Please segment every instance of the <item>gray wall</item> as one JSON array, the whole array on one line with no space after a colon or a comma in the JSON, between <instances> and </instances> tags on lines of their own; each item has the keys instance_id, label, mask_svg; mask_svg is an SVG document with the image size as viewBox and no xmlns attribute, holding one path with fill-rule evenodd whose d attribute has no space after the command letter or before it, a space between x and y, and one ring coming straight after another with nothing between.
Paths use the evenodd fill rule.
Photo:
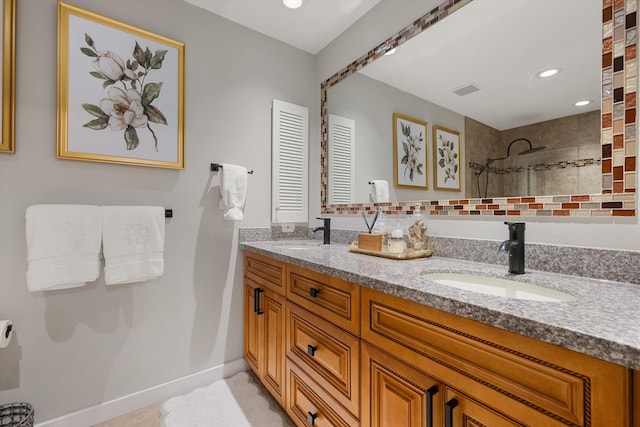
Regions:
<instances>
[{"instance_id":1,"label":"gray wall","mask_svg":"<svg viewBox=\"0 0 640 427\"><path fill-rule=\"evenodd\" d=\"M250 178L243 226L269 226L270 184L270 104L274 98L310 107L312 145L319 145L319 90L313 56L225 20L180 0L68 0L71 4L186 43L186 169L181 171L83 162L56 159L56 0L20 0L18 6L17 56L16 155L0 155L0 318L12 318L17 329L11 346L0 350L0 403L24 400L34 403L39 421L60 416L240 358L242 351L242 321L241 262L235 244L238 225L223 220L218 205L218 175L208 172L210 162L240 163L256 171ZM86 287L63 291L28 293L26 283L25 208L35 203L131 204L158 205L174 209L174 217L166 225L165 276L150 282L105 288L102 278Z\"/></svg>"},{"instance_id":2,"label":"gray wall","mask_svg":"<svg viewBox=\"0 0 640 427\"><path fill-rule=\"evenodd\" d=\"M329 114L334 114L355 120L356 136L356 164L355 203L369 202L370 187L367 183L373 179L386 179L389 184L390 200L419 200L436 199L444 197L455 198L464 195L464 182L461 186L461 192L450 191L446 192L434 191L434 176L433 127L436 125L461 132L461 166L465 165L464 154L464 143L465 139L464 116L361 74L356 73L329 89L327 96L327 110ZM393 150L393 113L398 113L427 122L427 132L425 136L426 157L427 161L424 170L427 176L428 190L420 189L394 188Z\"/></svg>"}]
</instances>

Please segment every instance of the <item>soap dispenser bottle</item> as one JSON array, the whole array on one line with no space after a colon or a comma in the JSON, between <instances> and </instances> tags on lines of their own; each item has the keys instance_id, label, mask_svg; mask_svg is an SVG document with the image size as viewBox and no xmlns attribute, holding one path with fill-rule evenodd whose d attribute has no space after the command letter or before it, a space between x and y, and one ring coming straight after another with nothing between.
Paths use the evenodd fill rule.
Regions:
<instances>
[{"instance_id":1,"label":"soap dispenser bottle","mask_svg":"<svg viewBox=\"0 0 640 427\"><path fill-rule=\"evenodd\" d=\"M399 224L396 224L391 230L390 234L388 238L388 251L391 253L401 254L405 252L406 244L402 228Z\"/></svg>"}]
</instances>

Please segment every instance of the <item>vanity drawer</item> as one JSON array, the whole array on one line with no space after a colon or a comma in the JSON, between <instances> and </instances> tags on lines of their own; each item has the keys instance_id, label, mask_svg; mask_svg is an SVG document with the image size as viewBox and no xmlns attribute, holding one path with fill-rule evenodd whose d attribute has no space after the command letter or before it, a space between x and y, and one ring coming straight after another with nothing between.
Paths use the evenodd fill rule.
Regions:
<instances>
[{"instance_id":1,"label":"vanity drawer","mask_svg":"<svg viewBox=\"0 0 640 427\"><path fill-rule=\"evenodd\" d=\"M281 295L285 295L285 263L279 261L250 251L245 251L244 266L244 276L249 278L258 285L268 288Z\"/></svg>"},{"instance_id":2,"label":"vanity drawer","mask_svg":"<svg viewBox=\"0 0 640 427\"><path fill-rule=\"evenodd\" d=\"M630 424L625 406L629 399L629 369L562 348L389 295L362 288L362 339L388 351L432 376L465 393L476 400L528 425L559 426L563 425L582 426L625 426Z\"/></svg>"},{"instance_id":3,"label":"vanity drawer","mask_svg":"<svg viewBox=\"0 0 640 427\"><path fill-rule=\"evenodd\" d=\"M359 421L336 401L323 389L319 386L301 369L291 361L287 360L287 388L286 411L298 427L316 426L321 427L360 427Z\"/></svg>"},{"instance_id":4,"label":"vanity drawer","mask_svg":"<svg viewBox=\"0 0 640 427\"><path fill-rule=\"evenodd\" d=\"M287 298L300 306L330 322L350 332L356 336L360 334L360 286L316 272L288 264L287 279Z\"/></svg>"},{"instance_id":5,"label":"vanity drawer","mask_svg":"<svg viewBox=\"0 0 640 427\"><path fill-rule=\"evenodd\" d=\"M354 415L359 416L359 354L360 350L359 339L326 321L293 304L288 304L287 309L288 328L287 349L287 356L300 367L313 377L318 384L327 391Z\"/></svg>"}]
</instances>

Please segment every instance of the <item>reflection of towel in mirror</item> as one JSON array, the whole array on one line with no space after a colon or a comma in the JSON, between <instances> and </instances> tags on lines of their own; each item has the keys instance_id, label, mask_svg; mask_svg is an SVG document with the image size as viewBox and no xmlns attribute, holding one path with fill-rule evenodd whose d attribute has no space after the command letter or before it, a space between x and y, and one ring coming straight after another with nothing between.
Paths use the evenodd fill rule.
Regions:
<instances>
[{"instance_id":1,"label":"reflection of towel in mirror","mask_svg":"<svg viewBox=\"0 0 640 427\"><path fill-rule=\"evenodd\" d=\"M231 164L222 164L220 179L220 190L221 198L219 204L220 208L225 210L224 216L225 220L240 221L244 219L243 209L245 204L247 185L247 168Z\"/></svg>"},{"instance_id":2,"label":"reflection of towel in mirror","mask_svg":"<svg viewBox=\"0 0 640 427\"><path fill-rule=\"evenodd\" d=\"M146 281L162 276L164 271L163 253L164 249L165 220L163 207L143 206L104 206L102 210L103 214L103 227L102 234L105 263L105 283L108 285Z\"/></svg>"},{"instance_id":3,"label":"reflection of towel in mirror","mask_svg":"<svg viewBox=\"0 0 640 427\"><path fill-rule=\"evenodd\" d=\"M100 257L101 237L101 212L99 206L83 205L32 205L26 209L26 232L28 265L27 284L30 291L41 291L72 288L82 286L97 279L100 275L101 263Z\"/></svg>"},{"instance_id":4,"label":"reflection of towel in mirror","mask_svg":"<svg viewBox=\"0 0 640 427\"><path fill-rule=\"evenodd\" d=\"M371 201L375 203L376 202L389 202L389 186L387 180L371 180L372 186L370 193Z\"/></svg>"}]
</instances>

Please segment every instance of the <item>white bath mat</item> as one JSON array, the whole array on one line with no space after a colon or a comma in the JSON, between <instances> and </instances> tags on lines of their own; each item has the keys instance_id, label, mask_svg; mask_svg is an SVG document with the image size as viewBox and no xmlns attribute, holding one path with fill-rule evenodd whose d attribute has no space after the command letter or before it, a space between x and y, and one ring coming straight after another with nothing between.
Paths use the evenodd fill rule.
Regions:
<instances>
[{"instance_id":1,"label":"white bath mat","mask_svg":"<svg viewBox=\"0 0 640 427\"><path fill-rule=\"evenodd\" d=\"M209 386L197 389L188 394L169 399L162 405L161 418L163 427L272 427L294 426L278 405L267 393L258 382L257 378L251 372L240 372L225 380L218 381Z\"/></svg>"}]
</instances>

